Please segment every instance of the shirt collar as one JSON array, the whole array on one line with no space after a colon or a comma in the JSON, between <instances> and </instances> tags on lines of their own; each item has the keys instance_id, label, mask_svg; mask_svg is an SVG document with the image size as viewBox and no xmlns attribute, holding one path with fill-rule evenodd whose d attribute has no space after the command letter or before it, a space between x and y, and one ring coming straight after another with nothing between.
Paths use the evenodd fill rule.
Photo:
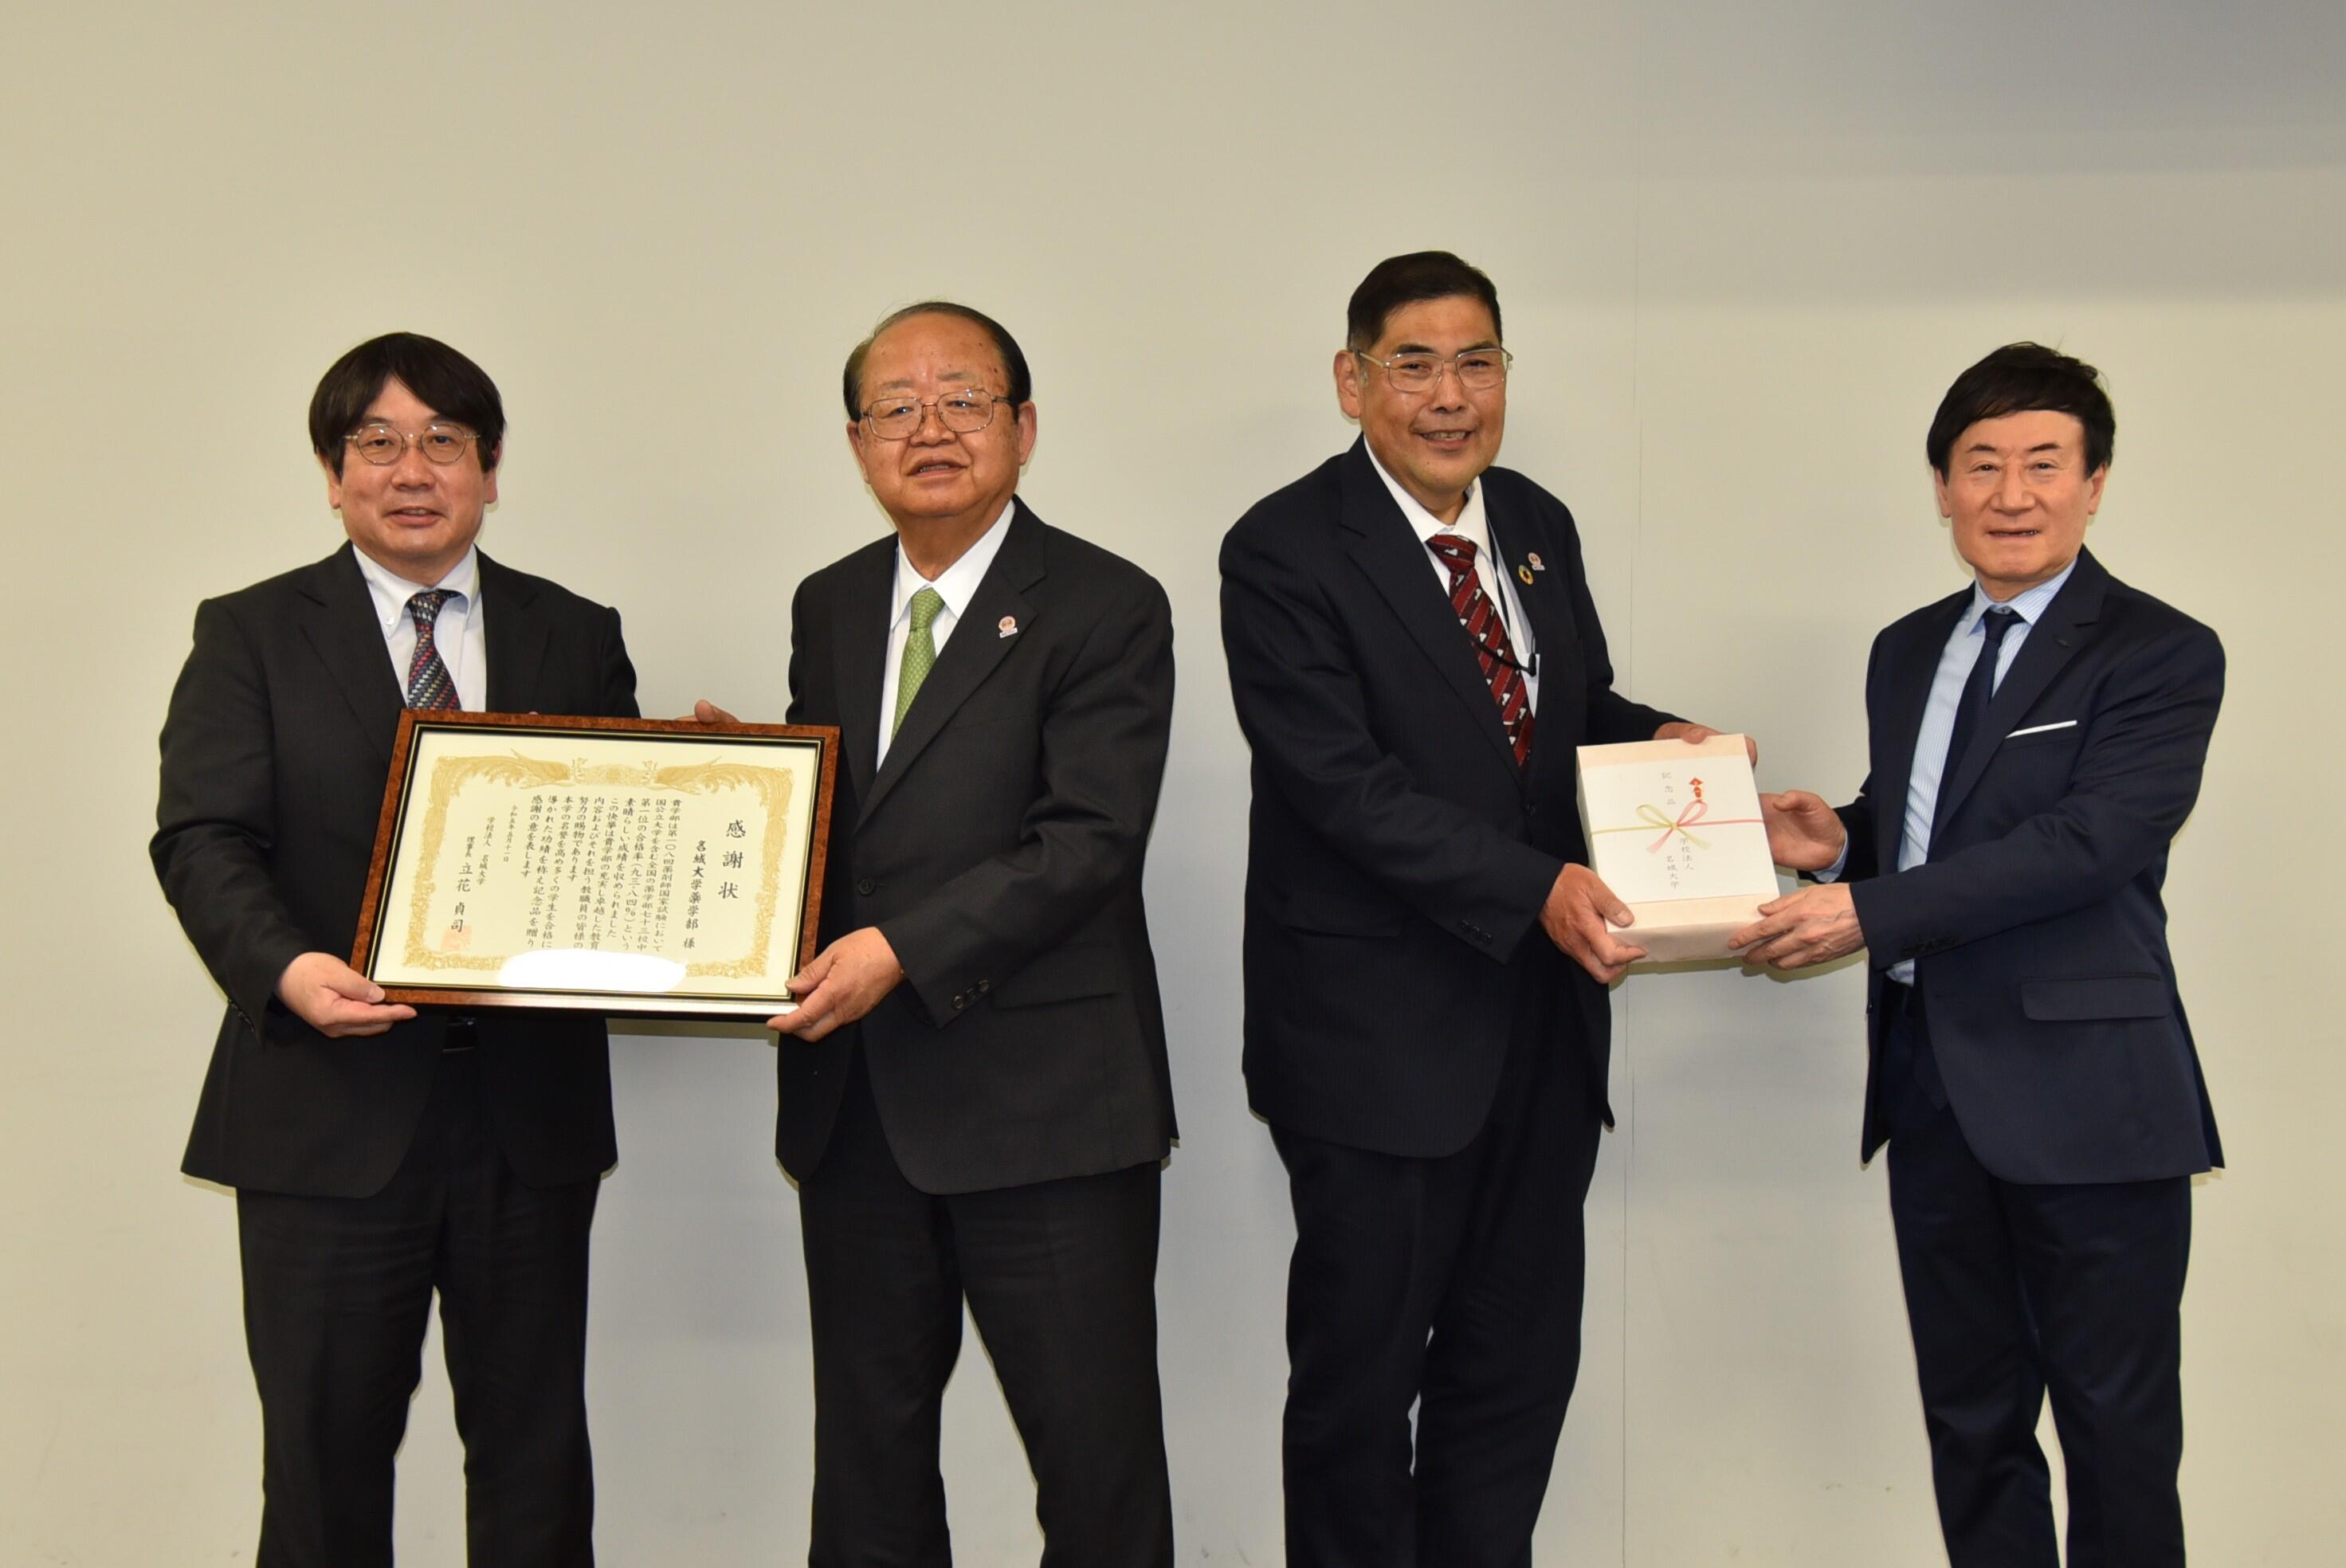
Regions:
<instances>
[{"instance_id":1,"label":"shirt collar","mask_svg":"<svg viewBox=\"0 0 2346 1568\"><path fill-rule=\"evenodd\" d=\"M1015 497L984 534L933 582L923 578L908 558L900 536L896 552L892 612L889 624L892 627L906 615L910 602L922 587L933 587L944 602L945 610L958 620L999 551L1015 508Z\"/></svg>"},{"instance_id":2,"label":"shirt collar","mask_svg":"<svg viewBox=\"0 0 2346 1568\"><path fill-rule=\"evenodd\" d=\"M477 602L478 565L477 546L469 546L456 565L435 585L415 584L391 572L361 549L352 548L382 628L387 635L408 617L407 603L414 595L435 587L447 590L468 607Z\"/></svg>"},{"instance_id":3,"label":"shirt collar","mask_svg":"<svg viewBox=\"0 0 2346 1568\"><path fill-rule=\"evenodd\" d=\"M1991 608L2001 607L2015 611L2026 625L2033 627L2042 612L2075 571L2077 560L2073 561L2055 576L2000 603L1989 598L1975 579L1974 592L1957 628L1959 635L1969 636Z\"/></svg>"},{"instance_id":4,"label":"shirt collar","mask_svg":"<svg viewBox=\"0 0 2346 1568\"><path fill-rule=\"evenodd\" d=\"M1463 509L1454 523L1443 524L1392 477L1377 458L1372 448L1363 440L1362 446L1373 468L1392 496L1405 518L1423 543L1445 533L1467 539L1484 555L1490 553L1490 539L1483 504L1483 492L1478 479L1467 488Z\"/></svg>"}]
</instances>

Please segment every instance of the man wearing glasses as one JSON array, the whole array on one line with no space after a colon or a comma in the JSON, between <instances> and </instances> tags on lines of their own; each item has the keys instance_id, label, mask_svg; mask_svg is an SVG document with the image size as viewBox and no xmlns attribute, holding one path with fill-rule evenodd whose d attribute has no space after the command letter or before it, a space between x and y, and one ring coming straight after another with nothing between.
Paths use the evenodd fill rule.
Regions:
<instances>
[{"instance_id":1,"label":"man wearing glasses","mask_svg":"<svg viewBox=\"0 0 2346 1568\"><path fill-rule=\"evenodd\" d=\"M1714 733L1617 695L1569 511L1522 475L1493 466L1504 430L1508 362L1491 280L1454 255L1434 250L1382 261L1355 290L1333 374L1339 406L1362 431L1352 449L1257 504L1229 534L1221 555L1223 628L1237 715L1254 752L1244 954L1247 1085L1288 1169L1297 1233L1287 1305L1290 1377L1283 1431L1287 1562L1293 1567L1525 1565L1578 1364L1584 1267L1582 1208L1606 1109L1607 987L1643 951L1606 933L1629 913L1590 871L1575 806L1576 746Z\"/></svg>"},{"instance_id":2,"label":"man wearing glasses","mask_svg":"<svg viewBox=\"0 0 2346 1568\"><path fill-rule=\"evenodd\" d=\"M474 547L485 506L495 500L505 420L496 387L473 361L433 339L398 332L359 345L329 368L311 402L310 435L349 541L324 560L201 605L163 732L154 866L191 943L228 997L182 1168L236 1189L248 1346L262 1408L264 1448L260 1568L369 1568L392 1563L393 1467L435 1290L465 1462L469 1560L498 1568L579 1568L591 1563L592 1482L583 1390L589 1228L601 1174L616 1161L605 1026L595 1014L498 1012L475 1018L395 1004L342 960L351 951L402 707L635 717L634 676L615 612L492 561Z\"/></svg>"},{"instance_id":3,"label":"man wearing glasses","mask_svg":"<svg viewBox=\"0 0 2346 1568\"><path fill-rule=\"evenodd\" d=\"M778 1156L799 1184L818 1401L811 1563L944 1566L951 1561L938 1453L941 1397L959 1350L964 1300L984 1341L1035 1474L1046 1564L1104 1568L1169 1566L1174 1550L1157 1371L1154 1290L1160 1170L1175 1129L1160 1004L1142 901L1143 858L1167 754L1173 687L1169 606L1158 583L1132 565L1045 524L1014 494L1038 431L1025 357L1000 324L969 308L933 300L895 312L848 357L842 382L852 453L895 531L805 579L792 600L790 721L840 726L845 759L832 811L819 954L790 984L801 1005L780 1018Z\"/></svg>"}]
</instances>

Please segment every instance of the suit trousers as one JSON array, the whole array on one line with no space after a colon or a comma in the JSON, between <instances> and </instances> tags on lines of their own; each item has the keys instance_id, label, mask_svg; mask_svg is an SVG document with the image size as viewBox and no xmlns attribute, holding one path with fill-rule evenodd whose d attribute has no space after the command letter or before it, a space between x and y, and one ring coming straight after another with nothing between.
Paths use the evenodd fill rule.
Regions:
<instances>
[{"instance_id":1,"label":"suit trousers","mask_svg":"<svg viewBox=\"0 0 2346 1568\"><path fill-rule=\"evenodd\" d=\"M1563 1028L1556 965L1531 968L1487 1122L1462 1152L1438 1158L1401 1157L1272 1130L1288 1173L1298 1235L1290 1267L1287 1325L1290 1371L1282 1447L1289 1568L1525 1568L1579 1363L1585 1266L1583 1208L1602 1131L1594 1070L1578 1033Z\"/></svg>"},{"instance_id":2,"label":"suit trousers","mask_svg":"<svg viewBox=\"0 0 2346 1568\"><path fill-rule=\"evenodd\" d=\"M388 1186L368 1198L307 1196L244 1190L238 1196L246 1329L264 1421L264 1508L257 1568L385 1568L392 1563L394 1461L417 1382L432 1298L439 1292L445 1359L464 1454L468 1554L474 1568L592 1568L593 1491L584 1392L589 1231L600 1179L534 1189L516 1179L499 1149L481 1088L477 1051L446 1051L411 1148ZM334 1049L368 1050L367 1040L336 1042Z\"/></svg>"},{"instance_id":3,"label":"suit trousers","mask_svg":"<svg viewBox=\"0 0 2346 1568\"><path fill-rule=\"evenodd\" d=\"M1175 1552L1158 1371L1155 1276L1159 1234L1159 1165L967 1194L932 1196L911 1186L889 1149L860 1044L849 1054L849 1082L822 1160L800 1188L814 1362L816 1452L811 1568L944 1568L952 1562L939 1451L943 1392L959 1355L964 1298L993 1364L1036 1481L1044 1568L1170 1568Z\"/></svg>"},{"instance_id":4,"label":"suit trousers","mask_svg":"<svg viewBox=\"0 0 2346 1568\"><path fill-rule=\"evenodd\" d=\"M2119 1184L2028 1185L2002 1181L1979 1165L1953 1113L1911 1085L1886 1084L1913 1113L1888 1144L1891 1207L1915 1351L1941 1522L1952 1568L2057 1568L2048 1465L2034 1434L2048 1391L2066 1466L2069 1504L2067 1568L2180 1568L2186 1557L2177 1477L2182 1454L2179 1313L2188 1256L2191 1194L2188 1176ZM1889 1034L1927 1028L1919 1008L1902 1008L1889 1023ZM1907 1043L1906 1060L1930 1061L1930 1052Z\"/></svg>"}]
</instances>

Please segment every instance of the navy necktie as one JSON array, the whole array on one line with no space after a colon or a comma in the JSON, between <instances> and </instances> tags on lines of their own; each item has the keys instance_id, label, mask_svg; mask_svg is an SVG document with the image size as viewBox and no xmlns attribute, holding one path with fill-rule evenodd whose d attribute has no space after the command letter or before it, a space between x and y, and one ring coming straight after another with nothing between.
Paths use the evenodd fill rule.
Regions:
<instances>
[{"instance_id":1,"label":"navy necktie","mask_svg":"<svg viewBox=\"0 0 2346 1568\"><path fill-rule=\"evenodd\" d=\"M1981 624L1983 646L1961 695L1942 772L1943 788L1960 764L1993 698L2002 641L2021 619L2016 611L1997 606L1987 611Z\"/></svg>"}]
</instances>

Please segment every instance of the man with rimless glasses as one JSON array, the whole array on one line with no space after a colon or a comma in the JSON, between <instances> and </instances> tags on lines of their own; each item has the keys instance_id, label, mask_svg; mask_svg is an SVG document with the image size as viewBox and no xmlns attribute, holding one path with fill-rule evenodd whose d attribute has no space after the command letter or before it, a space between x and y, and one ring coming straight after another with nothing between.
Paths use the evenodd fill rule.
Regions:
<instances>
[{"instance_id":1,"label":"man with rimless glasses","mask_svg":"<svg viewBox=\"0 0 2346 1568\"><path fill-rule=\"evenodd\" d=\"M893 531L804 579L792 600L789 721L840 726L844 759L831 815L819 953L789 984L801 1005L780 1018L777 1156L799 1186L817 1403L811 1564L944 1568L952 1561L938 1453L942 1395L960 1350L964 1301L981 1333L1035 1476L1046 1568L1170 1568L1173 1539L1156 1358L1155 1279L1160 1175L1175 1127L1160 1002L1142 900L1142 864L1167 754L1173 687L1170 607L1158 584L1137 567L1042 521L1015 493L1038 430L1025 356L1001 323L966 306L931 300L892 313L847 359L842 380L850 449Z\"/></svg>"},{"instance_id":2,"label":"man with rimless glasses","mask_svg":"<svg viewBox=\"0 0 2346 1568\"><path fill-rule=\"evenodd\" d=\"M394 1004L348 964L402 707L635 717L634 677L616 612L490 560L474 543L497 491L505 424L498 390L478 365L441 341L397 332L360 344L326 371L309 410L310 437L349 540L326 559L202 604L164 727L154 866L190 942L228 997L182 1169L236 1189L248 1346L261 1405L264 1454L259 1568L372 1568L392 1563L393 1468L435 1292L465 1465L469 1558L477 1568L585 1568L591 1563L592 1484L583 1389L589 1230L601 1174L616 1161L605 1024L598 1015L504 1011L476 1018Z\"/></svg>"},{"instance_id":3,"label":"man with rimless glasses","mask_svg":"<svg viewBox=\"0 0 2346 1568\"><path fill-rule=\"evenodd\" d=\"M1282 1451L1290 1568L1523 1568L1578 1366L1584 1266L1582 1211L1606 1109L1608 985L1643 952L1606 932L1629 913L1590 870L1575 803L1576 746L1714 733L1618 695L1567 508L1522 475L1494 466L1504 425L1509 361L1492 280L1453 254L1431 250L1382 261L1352 294L1334 389L1361 441L1247 513L1224 541L1222 619L1237 716L1252 748L1252 808L1246 897L1244 1062L1251 1106L1266 1119L1289 1175L1297 1234L1286 1308L1290 1371Z\"/></svg>"}]
</instances>

